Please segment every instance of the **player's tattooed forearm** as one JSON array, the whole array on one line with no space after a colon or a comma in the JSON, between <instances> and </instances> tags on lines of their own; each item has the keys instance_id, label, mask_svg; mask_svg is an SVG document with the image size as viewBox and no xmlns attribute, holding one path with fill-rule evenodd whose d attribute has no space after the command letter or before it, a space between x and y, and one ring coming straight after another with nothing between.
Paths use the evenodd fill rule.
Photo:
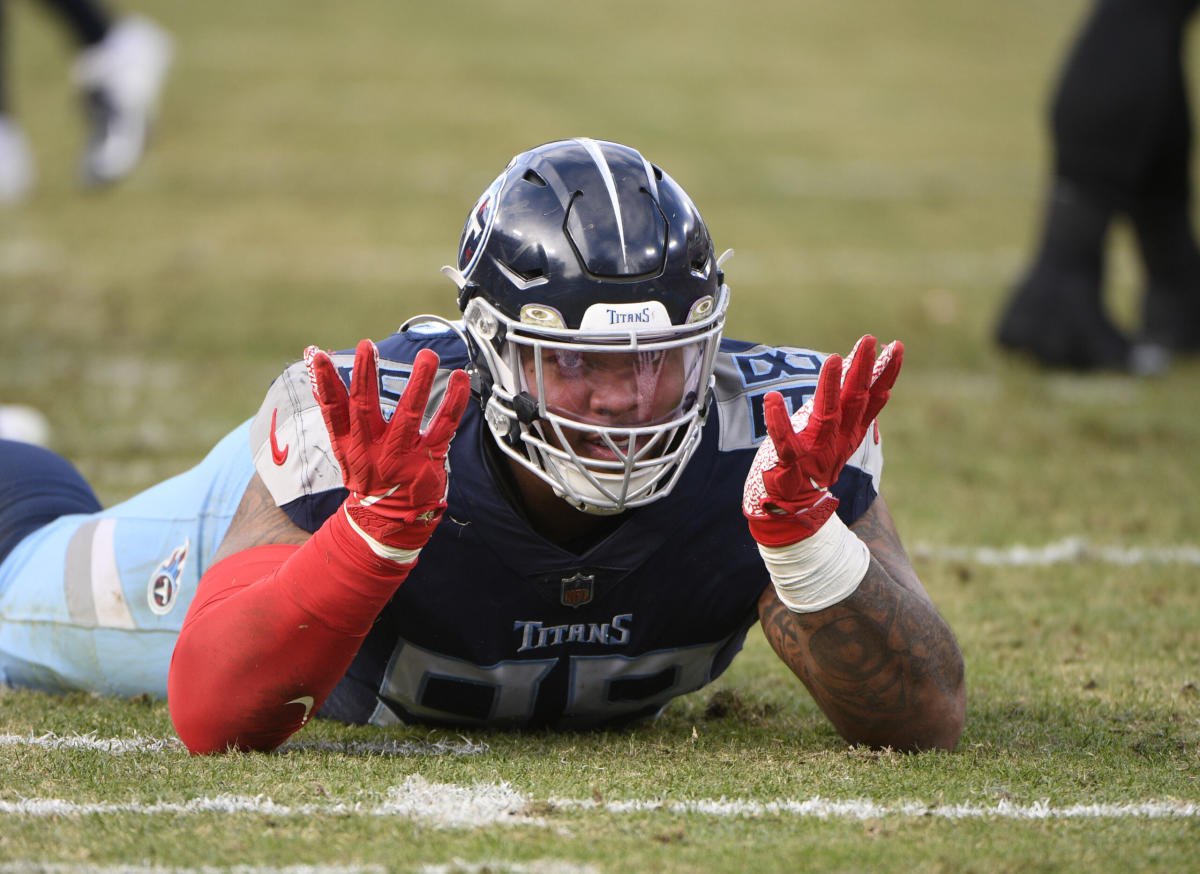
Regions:
<instances>
[{"instance_id":1,"label":"player's tattooed forearm","mask_svg":"<svg viewBox=\"0 0 1200 874\"><path fill-rule=\"evenodd\" d=\"M800 625L794 613L788 609L776 597L764 598L761 602L760 620L765 635L772 646L785 662L804 678L801 672L805 661L804 654L806 648L801 632Z\"/></svg>"},{"instance_id":2,"label":"player's tattooed forearm","mask_svg":"<svg viewBox=\"0 0 1200 874\"><path fill-rule=\"evenodd\" d=\"M782 659L787 662L818 699L849 715L873 719L905 716L918 710L921 686L931 684L946 695L952 695L962 681L961 658L950 631L926 599L896 585L877 562L873 562L858 590L846 602L816 614L795 614L773 598L763 604L763 630Z\"/></svg>"},{"instance_id":3,"label":"player's tattooed forearm","mask_svg":"<svg viewBox=\"0 0 1200 874\"><path fill-rule=\"evenodd\" d=\"M855 522L852 529L859 538L869 546L872 555L888 572L894 582L898 583L906 589L920 594L924 599L928 599L894 528L889 517L868 511Z\"/></svg>"}]
</instances>

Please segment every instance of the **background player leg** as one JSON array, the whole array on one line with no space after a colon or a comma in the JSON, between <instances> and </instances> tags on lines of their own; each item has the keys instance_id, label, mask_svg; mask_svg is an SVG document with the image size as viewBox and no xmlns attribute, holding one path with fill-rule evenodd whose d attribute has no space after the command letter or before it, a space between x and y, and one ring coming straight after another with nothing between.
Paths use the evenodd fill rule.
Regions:
<instances>
[{"instance_id":1,"label":"background player leg","mask_svg":"<svg viewBox=\"0 0 1200 874\"><path fill-rule=\"evenodd\" d=\"M1158 118L1163 128L1153 137L1158 149L1148 160L1138 194L1130 212L1146 273L1146 290L1143 300L1142 349L1161 350L1159 354L1200 351L1200 256L1191 215L1193 186L1191 165L1193 137L1193 125L1183 59L1185 26L1200 0L1178 0L1164 23L1162 60L1166 85L1162 93L1163 109Z\"/></svg>"},{"instance_id":2,"label":"background player leg","mask_svg":"<svg viewBox=\"0 0 1200 874\"><path fill-rule=\"evenodd\" d=\"M73 513L88 514L101 510L101 505L90 486L73 465L49 450L22 442L0 439L0 563L25 536L61 516Z\"/></svg>"},{"instance_id":3,"label":"background player leg","mask_svg":"<svg viewBox=\"0 0 1200 874\"><path fill-rule=\"evenodd\" d=\"M128 174L141 159L154 118L172 53L171 40L160 27L144 18L133 16L113 20L105 8L92 0L45 0L70 26L82 49L73 69L73 77L82 94L90 129L81 164L82 177L85 184L95 185L113 182Z\"/></svg>"},{"instance_id":4,"label":"background player leg","mask_svg":"<svg viewBox=\"0 0 1200 874\"><path fill-rule=\"evenodd\" d=\"M1131 215L1139 207L1147 231L1155 225L1147 219L1165 199L1146 199L1148 181L1159 175L1176 200L1188 200L1186 173L1161 168L1166 157L1191 150L1187 125L1180 128L1178 114L1187 104L1181 97L1179 50L1183 25L1195 0L1097 0L1068 56L1054 96L1050 121L1055 153L1054 178L1037 256L1002 314L997 335L1002 346L1023 350L1050 366L1147 370L1162 366L1157 360L1131 355L1131 343L1110 320L1103 307L1103 260L1108 227L1116 215Z\"/></svg>"},{"instance_id":5,"label":"background player leg","mask_svg":"<svg viewBox=\"0 0 1200 874\"><path fill-rule=\"evenodd\" d=\"M80 50L72 69L72 78L80 90L89 130L80 165L83 184L93 186L114 182L132 171L143 155L156 113L172 54L171 40L161 27L143 18L135 16L113 18L107 8L94 0L42 0L65 27ZM16 202L26 194L35 180L30 149L9 111L3 81L5 56L14 41L0 20L0 204ZM0 3L0 19L4 17L4 3Z\"/></svg>"}]
</instances>

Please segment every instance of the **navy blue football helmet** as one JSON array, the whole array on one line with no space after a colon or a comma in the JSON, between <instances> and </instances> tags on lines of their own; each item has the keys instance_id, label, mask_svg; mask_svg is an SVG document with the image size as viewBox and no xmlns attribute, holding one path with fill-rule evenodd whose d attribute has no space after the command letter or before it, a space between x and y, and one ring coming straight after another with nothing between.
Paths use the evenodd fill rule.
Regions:
<instances>
[{"instance_id":1,"label":"navy blue football helmet","mask_svg":"<svg viewBox=\"0 0 1200 874\"><path fill-rule=\"evenodd\" d=\"M476 384L490 430L504 452L555 488L556 493L585 512L605 514L645 504L669 492L697 445L709 402L713 370L729 297L707 228L689 197L676 182L632 148L610 142L575 138L546 144L516 156L481 196L468 217L461 238L457 266L443 270L455 281L476 373Z\"/></svg>"}]
</instances>

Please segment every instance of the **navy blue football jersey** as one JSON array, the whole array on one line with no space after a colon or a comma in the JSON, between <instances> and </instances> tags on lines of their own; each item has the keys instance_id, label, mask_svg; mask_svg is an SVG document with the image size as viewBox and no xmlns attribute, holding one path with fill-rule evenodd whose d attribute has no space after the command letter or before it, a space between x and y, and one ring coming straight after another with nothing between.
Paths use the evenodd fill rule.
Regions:
<instances>
[{"instance_id":1,"label":"navy blue football jersey","mask_svg":"<svg viewBox=\"0 0 1200 874\"><path fill-rule=\"evenodd\" d=\"M448 508L414 569L380 615L348 671L323 707L320 715L350 722L585 728L654 716L674 697L696 690L725 671L757 617L757 601L770 581L741 511L742 487L759 442L766 436L761 397L769 390L781 391L794 411L812 394L824 355L807 350L723 340L716 375L715 398L698 448L671 494L614 518L608 535L579 552L554 544L533 530L508 495L479 405L470 404L451 445ZM346 494L303 363L296 363L274 382L250 430L256 467L275 500L297 524L312 532L336 509ZM381 403L388 416L409 377L412 359L422 346L437 351L442 365L428 411L437 408L450 369L467 365L464 345L452 330L427 322L380 342ZM869 507L877 492L882 459L877 428L872 428L833 488L843 520L850 524ZM334 354L334 361L348 383L354 352Z\"/></svg>"}]
</instances>

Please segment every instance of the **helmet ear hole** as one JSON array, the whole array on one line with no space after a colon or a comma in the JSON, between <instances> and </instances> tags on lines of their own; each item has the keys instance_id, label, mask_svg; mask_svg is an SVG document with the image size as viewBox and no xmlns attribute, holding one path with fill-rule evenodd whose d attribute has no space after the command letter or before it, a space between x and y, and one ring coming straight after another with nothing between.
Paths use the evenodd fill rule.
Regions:
<instances>
[{"instance_id":1,"label":"helmet ear hole","mask_svg":"<svg viewBox=\"0 0 1200 874\"><path fill-rule=\"evenodd\" d=\"M520 280L525 283L531 283L547 274L548 260L542 245L536 241L525 245L509 259L505 265Z\"/></svg>"}]
</instances>

